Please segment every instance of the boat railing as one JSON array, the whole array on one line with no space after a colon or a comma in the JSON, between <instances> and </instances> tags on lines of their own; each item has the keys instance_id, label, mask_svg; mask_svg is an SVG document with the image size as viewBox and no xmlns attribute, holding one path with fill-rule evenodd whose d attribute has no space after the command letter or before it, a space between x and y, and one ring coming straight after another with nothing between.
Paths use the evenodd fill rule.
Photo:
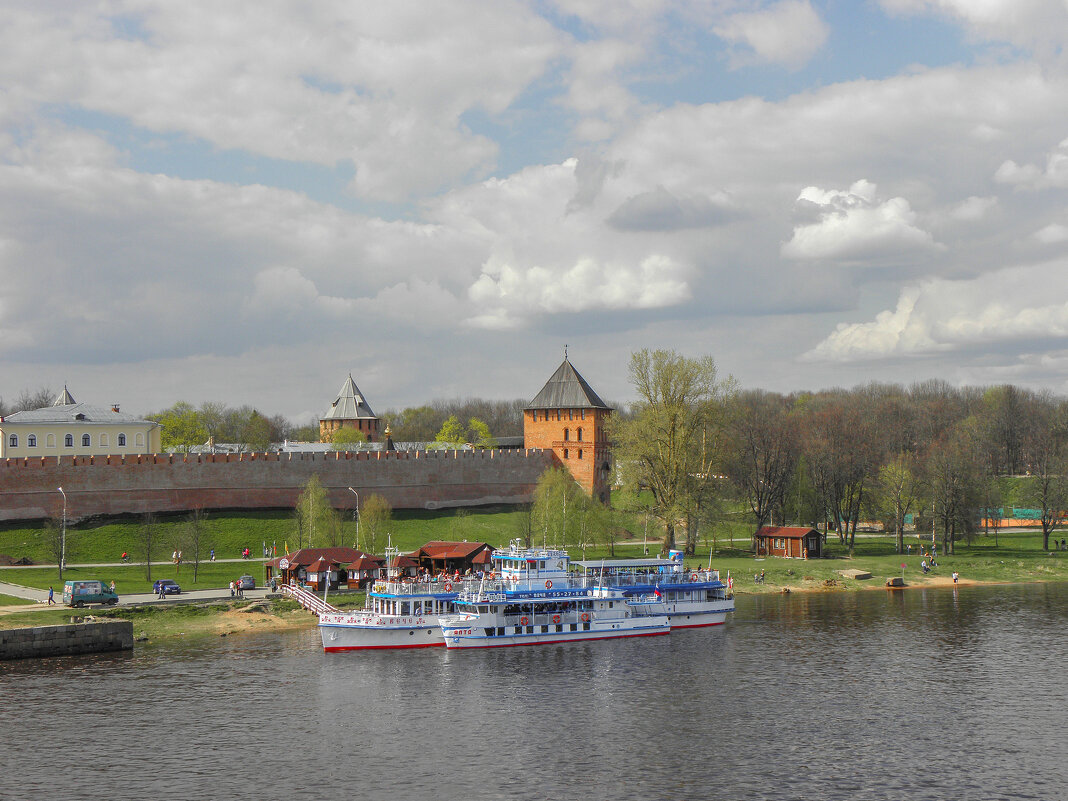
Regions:
<instances>
[{"instance_id":1,"label":"boat railing","mask_svg":"<svg viewBox=\"0 0 1068 801\"><path fill-rule=\"evenodd\" d=\"M657 584L666 585L681 585L693 583L705 583L719 581L719 574L717 570L696 570L660 573L656 571L641 572L629 571L610 573L591 570L587 571L587 576L606 586L619 587L653 586Z\"/></svg>"},{"instance_id":2,"label":"boat railing","mask_svg":"<svg viewBox=\"0 0 1068 801\"><path fill-rule=\"evenodd\" d=\"M279 587L281 594L297 601L301 606L318 615L326 613L339 613L341 610L327 603L315 594L295 584L284 584Z\"/></svg>"}]
</instances>

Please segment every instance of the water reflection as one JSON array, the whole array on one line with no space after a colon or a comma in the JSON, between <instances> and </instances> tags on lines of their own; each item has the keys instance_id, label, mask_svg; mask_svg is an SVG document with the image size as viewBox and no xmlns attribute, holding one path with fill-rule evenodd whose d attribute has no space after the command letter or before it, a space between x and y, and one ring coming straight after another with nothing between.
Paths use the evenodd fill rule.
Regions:
<instances>
[{"instance_id":1,"label":"water reflection","mask_svg":"<svg viewBox=\"0 0 1068 801\"><path fill-rule=\"evenodd\" d=\"M1060 673L1067 651L1068 586L1038 586L743 597L730 624L715 629L678 631L665 638L481 651L420 650L323 655L315 631L236 637L138 649L135 653L0 664L0 765L5 777L20 776L15 798L51 794L78 798L105 780L108 799L268 794L272 797L346 793L449 798L801 798L1056 798L1068 784L1060 743L1066 697Z\"/></svg>"}]
</instances>

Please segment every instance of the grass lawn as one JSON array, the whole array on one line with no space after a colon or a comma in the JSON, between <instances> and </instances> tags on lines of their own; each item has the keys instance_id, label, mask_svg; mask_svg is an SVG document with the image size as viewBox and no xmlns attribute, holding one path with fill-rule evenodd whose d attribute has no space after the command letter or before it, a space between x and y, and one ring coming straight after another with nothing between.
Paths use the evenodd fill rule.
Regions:
<instances>
[{"instance_id":1,"label":"grass lawn","mask_svg":"<svg viewBox=\"0 0 1068 801\"><path fill-rule=\"evenodd\" d=\"M2 594L0 594L0 606L32 605L36 603L35 601L23 598Z\"/></svg>"}]
</instances>

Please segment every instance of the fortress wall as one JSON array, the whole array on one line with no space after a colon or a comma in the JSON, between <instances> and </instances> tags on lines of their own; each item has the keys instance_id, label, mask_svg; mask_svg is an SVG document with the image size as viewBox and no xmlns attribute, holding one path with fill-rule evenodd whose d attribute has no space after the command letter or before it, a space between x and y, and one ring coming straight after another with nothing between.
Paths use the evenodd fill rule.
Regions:
<instances>
[{"instance_id":1,"label":"fortress wall","mask_svg":"<svg viewBox=\"0 0 1068 801\"><path fill-rule=\"evenodd\" d=\"M69 521L93 516L151 512L180 512L196 508L211 509L292 508L310 476L317 474L335 508L352 509L356 499L349 487L361 494L361 503L374 492L385 497L394 508L433 508L530 501L539 475L553 463L552 451L530 449L515 451L336 452L324 454L253 453L201 455L174 454L19 458L0 461L0 521L37 519L61 515L63 500L56 487L64 487Z\"/></svg>"}]
</instances>

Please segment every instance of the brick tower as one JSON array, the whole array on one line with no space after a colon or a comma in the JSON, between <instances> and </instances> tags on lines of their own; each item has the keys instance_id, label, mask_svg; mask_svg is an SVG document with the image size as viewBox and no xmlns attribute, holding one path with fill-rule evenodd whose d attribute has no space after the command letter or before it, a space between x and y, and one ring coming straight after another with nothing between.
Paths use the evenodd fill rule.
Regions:
<instances>
[{"instance_id":1,"label":"brick tower","mask_svg":"<svg viewBox=\"0 0 1068 801\"><path fill-rule=\"evenodd\" d=\"M607 505L609 501L610 451L604 428L605 421L612 410L599 397L571 364L565 355L564 361L524 411L524 447L551 450L559 462L568 469L576 481L588 495Z\"/></svg>"},{"instance_id":2,"label":"brick tower","mask_svg":"<svg viewBox=\"0 0 1068 801\"><path fill-rule=\"evenodd\" d=\"M377 442L379 430L379 419L368 406L365 399L350 374L325 415L320 418L320 441L328 443L334 432L343 427L352 428L365 434L369 442Z\"/></svg>"}]
</instances>

